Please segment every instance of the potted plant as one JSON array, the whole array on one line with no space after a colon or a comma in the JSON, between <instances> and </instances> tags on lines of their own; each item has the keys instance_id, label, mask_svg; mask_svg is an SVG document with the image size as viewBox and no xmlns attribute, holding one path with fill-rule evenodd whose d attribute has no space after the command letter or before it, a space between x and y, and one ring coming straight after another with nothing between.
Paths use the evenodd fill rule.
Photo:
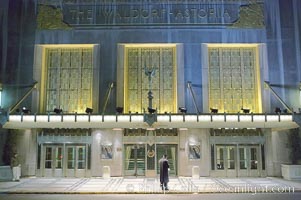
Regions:
<instances>
[{"instance_id":1,"label":"potted plant","mask_svg":"<svg viewBox=\"0 0 301 200\"><path fill-rule=\"evenodd\" d=\"M301 180L301 148L300 141L299 128L297 129L292 129L289 134L289 142L291 149L290 157L291 161L292 164L288 165L289 164L282 164L281 166L281 170L283 178L289 180Z\"/></svg>"}]
</instances>

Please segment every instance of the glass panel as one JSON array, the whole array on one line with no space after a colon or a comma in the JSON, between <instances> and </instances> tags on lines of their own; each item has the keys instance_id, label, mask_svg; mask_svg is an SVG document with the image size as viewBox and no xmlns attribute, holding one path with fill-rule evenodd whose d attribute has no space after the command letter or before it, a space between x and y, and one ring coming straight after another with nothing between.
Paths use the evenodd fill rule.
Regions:
<instances>
[{"instance_id":1,"label":"glass panel","mask_svg":"<svg viewBox=\"0 0 301 200\"><path fill-rule=\"evenodd\" d=\"M91 146L89 143L88 148L88 169L91 169Z\"/></svg>"},{"instance_id":2,"label":"glass panel","mask_svg":"<svg viewBox=\"0 0 301 200\"><path fill-rule=\"evenodd\" d=\"M145 174L145 145L138 145L128 144L130 145L125 145L125 158L124 162L125 162L124 168L125 172L125 175L136 176L144 176Z\"/></svg>"},{"instance_id":3,"label":"glass panel","mask_svg":"<svg viewBox=\"0 0 301 200\"><path fill-rule=\"evenodd\" d=\"M224 112L233 113L242 112L241 108L250 109L251 112L258 112L258 106L256 92L257 94L256 79L256 67L255 63L256 57L256 48L242 47L221 47L223 46L215 48L209 46L209 103L210 101L209 108L215 108L219 110L219 112Z\"/></svg>"},{"instance_id":4,"label":"glass panel","mask_svg":"<svg viewBox=\"0 0 301 200\"><path fill-rule=\"evenodd\" d=\"M177 157L176 159L177 153L177 145L156 145L157 159L157 174L159 174L160 170L159 165L159 161L165 153L167 155L167 159L169 164L170 169L169 174L172 175L176 175L177 173Z\"/></svg>"},{"instance_id":5,"label":"glass panel","mask_svg":"<svg viewBox=\"0 0 301 200\"><path fill-rule=\"evenodd\" d=\"M174 99L175 91L176 89L174 85L175 67L175 59L174 55L175 49L174 47L168 47L164 48L160 47L131 47L127 48L127 57L126 76L125 80L127 80L125 91L126 91L126 105L125 112L143 112L143 109L147 109L148 105L149 79L147 75L148 71L154 70L154 73L152 73L152 89L153 97L152 104L153 108L157 108L160 113L169 112L175 113Z\"/></svg>"},{"instance_id":6,"label":"glass panel","mask_svg":"<svg viewBox=\"0 0 301 200\"><path fill-rule=\"evenodd\" d=\"M47 69L46 92L46 111L52 112L54 108L61 108L65 112L85 112L85 107L92 107L92 89L93 77L92 54L93 53L92 48L55 48L47 49L46 57L48 62L46 64Z\"/></svg>"},{"instance_id":7,"label":"glass panel","mask_svg":"<svg viewBox=\"0 0 301 200\"><path fill-rule=\"evenodd\" d=\"M217 147L216 150L216 155L217 153L216 160L216 169L219 170L224 170L224 147Z\"/></svg>"},{"instance_id":8,"label":"glass panel","mask_svg":"<svg viewBox=\"0 0 301 200\"><path fill-rule=\"evenodd\" d=\"M262 170L265 170L265 148L263 144L261 146L261 150L262 164Z\"/></svg>"},{"instance_id":9,"label":"glass panel","mask_svg":"<svg viewBox=\"0 0 301 200\"><path fill-rule=\"evenodd\" d=\"M137 175L141 175L141 176L145 175L145 146L143 145L139 146L138 146L136 150L137 151L136 153L137 157L136 162L137 171Z\"/></svg>"},{"instance_id":10,"label":"glass panel","mask_svg":"<svg viewBox=\"0 0 301 200\"><path fill-rule=\"evenodd\" d=\"M69 169L75 169L75 147L68 147L67 150L68 148L67 152L68 156L67 167Z\"/></svg>"},{"instance_id":11,"label":"glass panel","mask_svg":"<svg viewBox=\"0 0 301 200\"><path fill-rule=\"evenodd\" d=\"M56 157L55 155L56 163L56 169L61 169L62 167L62 162L63 158L62 147L57 147L56 150Z\"/></svg>"},{"instance_id":12,"label":"glass panel","mask_svg":"<svg viewBox=\"0 0 301 200\"><path fill-rule=\"evenodd\" d=\"M130 145L124 145L125 147L125 152L124 150L125 157L124 162L125 162L124 166L125 174L128 175L132 175L134 174L133 169L134 171L135 163L133 162L132 147L134 146ZM131 172L128 171L132 170L131 171Z\"/></svg>"},{"instance_id":13,"label":"glass panel","mask_svg":"<svg viewBox=\"0 0 301 200\"><path fill-rule=\"evenodd\" d=\"M235 147L227 147L228 163L228 169L235 169L235 157L234 159L235 153Z\"/></svg>"},{"instance_id":14,"label":"glass panel","mask_svg":"<svg viewBox=\"0 0 301 200\"><path fill-rule=\"evenodd\" d=\"M37 160L37 169L41 169L40 168L41 162L40 164L41 160L41 151L42 147L41 149L41 144L38 144L38 153L37 157L38 155Z\"/></svg>"},{"instance_id":15,"label":"glass panel","mask_svg":"<svg viewBox=\"0 0 301 200\"><path fill-rule=\"evenodd\" d=\"M85 149L87 148L83 147L78 147L78 154L77 163L78 161L77 165L77 169L85 169L86 163L86 153Z\"/></svg>"},{"instance_id":16,"label":"glass panel","mask_svg":"<svg viewBox=\"0 0 301 200\"><path fill-rule=\"evenodd\" d=\"M46 147L45 154L46 154L45 157L45 168L47 169L51 169L52 167L52 147Z\"/></svg>"},{"instance_id":17,"label":"glass panel","mask_svg":"<svg viewBox=\"0 0 301 200\"><path fill-rule=\"evenodd\" d=\"M257 158L258 160L257 156L258 158L257 153L257 148L250 148L250 157L251 169L256 169L258 168L257 164L258 166L258 162Z\"/></svg>"},{"instance_id":18,"label":"glass panel","mask_svg":"<svg viewBox=\"0 0 301 200\"><path fill-rule=\"evenodd\" d=\"M246 148L239 148L239 159L240 169L247 169L247 153Z\"/></svg>"},{"instance_id":19,"label":"glass panel","mask_svg":"<svg viewBox=\"0 0 301 200\"><path fill-rule=\"evenodd\" d=\"M211 144L211 169L214 170L215 170L215 166L214 162L215 162L214 150L214 146L215 145Z\"/></svg>"}]
</instances>

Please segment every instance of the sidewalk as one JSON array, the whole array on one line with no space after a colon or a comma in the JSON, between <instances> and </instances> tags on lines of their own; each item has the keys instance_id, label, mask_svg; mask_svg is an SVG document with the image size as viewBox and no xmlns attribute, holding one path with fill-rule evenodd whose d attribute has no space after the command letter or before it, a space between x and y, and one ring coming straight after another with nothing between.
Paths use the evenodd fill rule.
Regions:
<instances>
[{"instance_id":1,"label":"sidewalk","mask_svg":"<svg viewBox=\"0 0 301 200\"><path fill-rule=\"evenodd\" d=\"M0 182L0 193L5 193L24 194L28 193L33 194L109 194L138 194L169 193L174 194L185 193L183 194L190 193L288 193L301 192L301 182L293 181L289 181L279 178L272 177L262 178L223 178L201 177L198 179L193 179L190 177L183 177L171 178L169 184L169 191L162 191L157 178L132 178L114 177L109 179L97 178L24 178L19 182Z\"/></svg>"}]
</instances>

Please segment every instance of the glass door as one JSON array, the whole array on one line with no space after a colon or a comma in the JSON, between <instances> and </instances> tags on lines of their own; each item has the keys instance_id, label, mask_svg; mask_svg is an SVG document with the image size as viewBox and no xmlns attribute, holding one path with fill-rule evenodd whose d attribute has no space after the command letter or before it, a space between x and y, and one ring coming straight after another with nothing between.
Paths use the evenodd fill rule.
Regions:
<instances>
[{"instance_id":1,"label":"glass door","mask_svg":"<svg viewBox=\"0 0 301 200\"><path fill-rule=\"evenodd\" d=\"M146 168L145 161L146 157L145 152L145 148L146 148L144 144L125 144L124 147L125 151L124 152L124 170L125 176L145 176L145 166Z\"/></svg>"},{"instance_id":2,"label":"glass door","mask_svg":"<svg viewBox=\"0 0 301 200\"><path fill-rule=\"evenodd\" d=\"M216 170L220 172L219 174L222 176L227 176L231 177L236 176L236 155L235 157L236 151L236 147L231 145L227 146L221 145L216 145Z\"/></svg>"},{"instance_id":3,"label":"glass door","mask_svg":"<svg viewBox=\"0 0 301 200\"><path fill-rule=\"evenodd\" d=\"M260 154L259 150L259 146L255 145L250 145L252 146L240 146L238 147L239 151L239 166L238 175L241 176L248 176L255 177L259 176L259 167L261 163L260 162L259 156Z\"/></svg>"},{"instance_id":4,"label":"glass door","mask_svg":"<svg viewBox=\"0 0 301 200\"><path fill-rule=\"evenodd\" d=\"M165 153L167 156L167 157L169 164L170 169L169 174L170 175L177 175L177 145L171 144L158 144L157 146L156 144L157 159L157 163L156 161L157 167L157 174L161 173L160 172L159 161Z\"/></svg>"},{"instance_id":5,"label":"glass door","mask_svg":"<svg viewBox=\"0 0 301 200\"><path fill-rule=\"evenodd\" d=\"M69 177L85 177L86 167L86 147L84 146L67 146L67 167L66 176Z\"/></svg>"},{"instance_id":6,"label":"glass door","mask_svg":"<svg viewBox=\"0 0 301 200\"><path fill-rule=\"evenodd\" d=\"M63 148L62 146L58 146L52 145L53 146L47 145L43 147L44 157L44 171L43 176L48 177L62 177L63 175Z\"/></svg>"},{"instance_id":7,"label":"glass door","mask_svg":"<svg viewBox=\"0 0 301 200\"><path fill-rule=\"evenodd\" d=\"M75 173L76 177L85 177L86 167L86 147L84 146L77 146L76 149L76 171Z\"/></svg>"}]
</instances>

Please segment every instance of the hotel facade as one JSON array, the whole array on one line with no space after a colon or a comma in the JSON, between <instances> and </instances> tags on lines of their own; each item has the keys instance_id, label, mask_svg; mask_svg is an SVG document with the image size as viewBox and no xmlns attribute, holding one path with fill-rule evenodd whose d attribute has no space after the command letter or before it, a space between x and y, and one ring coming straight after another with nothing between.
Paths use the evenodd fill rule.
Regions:
<instances>
[{"instance_id":1,"label":"hotel facade","mask_svg":"<svg viewBox=\"0 0 301 200\"><path fill-rule=\"evenodd\" d=\"M185 1L145 0L126 1L122 0L20 0L5 2L0 11L1 41L1 129L2 164L7 164L5 158L16 151L20 156L23 176L55 177L76 177L129 176L156 177L158 173L158 161L164 153L168 156L171 176L252 177L281 176L281 164L291 164L291 135L299 132L300 83L301 77L301 15L299 11L301 4L300 0L189 0Z\"/></svg>"}]
</instances>

